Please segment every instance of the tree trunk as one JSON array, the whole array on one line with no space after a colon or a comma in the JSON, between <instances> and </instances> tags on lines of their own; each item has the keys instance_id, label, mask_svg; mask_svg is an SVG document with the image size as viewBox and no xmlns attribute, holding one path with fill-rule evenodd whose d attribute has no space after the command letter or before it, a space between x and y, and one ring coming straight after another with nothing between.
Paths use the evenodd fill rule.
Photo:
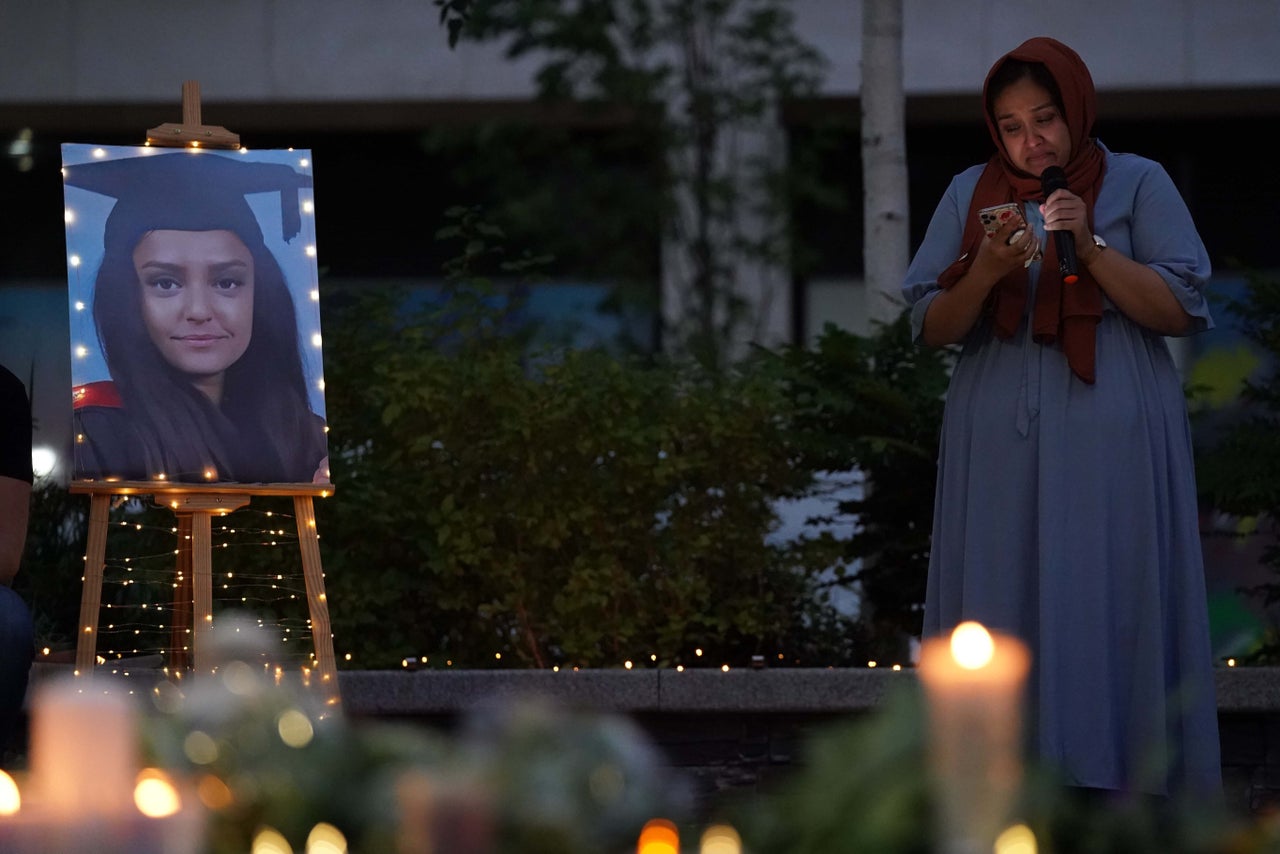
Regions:
<instances>
[{"instance_id":1,"label":"tree trunk","mask_svg":"<svg viewBox=\"0 0 1280 854\"><path fill-rule=\"evenodd\" d=\"M903 63L902 58L903 28L902 0L863 0L861 119L861 134L864 192L864 273L868 320L889 321L896 317L902 307L900 289L908 261L909 248L907 170L905 151Z\"/></svg>"}]
</instances>

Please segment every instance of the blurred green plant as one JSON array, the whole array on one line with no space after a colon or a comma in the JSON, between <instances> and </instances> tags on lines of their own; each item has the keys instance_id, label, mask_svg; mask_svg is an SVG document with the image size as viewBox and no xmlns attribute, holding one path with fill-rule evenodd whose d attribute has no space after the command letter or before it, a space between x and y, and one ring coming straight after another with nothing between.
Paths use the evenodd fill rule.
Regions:
<instances>
[{"instance_id":1,"label":"blurred green plant","mask_svg":"<svg viewBox=\"0 0 1280 854\"><path fill-rule=\"evenodd\" d=\"M1196 471L1199 491L1205 504L1217 511L1238 517L1235 536L1264 538L1259 562L1273 573L1280 575L1280 545L1276 525L1280 515L1280 279L1255 273L1248 276L1242 296L1226 301L1226 308L1254 349L1252 357L1240 355L1213 363L1233 369L1226 375L1235 379L1227 387L1238 389L1237 404L1214 409L1210 404L1233 399L1221 390L1222 382L1214 383L1202 378L1195 388L1197 428ZM1265 642L1248 658L1255 663L1273 663L1280 659L1280 643L1273 628ZM1280 579L1262 583L1247 589L1268 608L1280 602Z\"/></svg>"},{"instance_id":2,"label":"blurred green plant","mask_svg":"<svg viewBox=\"0 0 1280 854\"><path fill-rule=\"evenodd\" d=\"M746 850L759 854L857 854L861 852L920 854L948 849L938 840L927 760L927 713L921 692L914 686L890 694L881 708L862 717L831 724L808 737L800 766L776 791L732 805L730 817L742 830ZM1280 850L1280 826L1270 817L1256 818L1230 811L1220 799L1201 796L1162 798L1083 790L1068 786L1049 768L1028 762L1020 797L1010 821L1025 824L1036 837L1036 850L1050 854L1258 854Z\"/></svg>"},{"instance_id":3,"label":"blurred green plant","mask_svg":"<svg viewBox=\"0 0 1280 854\"><path fill-rule=\"evenodd\" d=\"M685 816L688 801L681 783L641 731L627 719L553 708L535 697L508 699L503 706L473 710L452 736L422 727L369 721L354 722L324 710L318 697L292 679L277 682L269 673L282 650L247 616L227 613L215 627L209 651L217 673L156 686L143 734L149 759L201 794L208 816L205 851L211 854L248 852L261 828L271 828L301 852L311 829L322 821L339 829L352 852L439 851L454 854L591 854L626 850L652 815Z\"/></svg>"},{"instance_id":4,"label":"blurred green plant","mask_svg":"<svg viewBox=\"0 0 1280 854\"><path fill-rule=\"evenodd\" d=\"M353 545L326 551L324 558L338 644L365 667L392 667L406 654L425 656L433 666L604 666L694 663L700 647L706 661L744 664L756 653L816 664L845 659L853 632L834 616L814 580L833 560L835 545L826 540L771 545L765 540L777 522L773 500L802 490L810 474L795 464L780 387L767 371L709 372L693 364L616 357L596 350L531 353L510 327L510 306L493 295L491 270L528 276L534 260L515 271L499 248L504 235L461 211L443 237L464 245L443 298L415 304L386 289L329 295L325 339L332 355L327 381L332 467L339 496L317 507L323 542Z\"/></svg>"},{"instance_id":5,"label":"blurred green plant","mask_svg":"<svg viewBox=\"0 0 1280 854\"><path fill-rule=\"evenodd\" d=\"M854 472L862 478L858 494L838 501L832 516L810 520L816 523L847 522L855 526L855 533L841 542L841 567L850 567L847 580L838 569L837 582L854 583L863 600L862 617L881 646L878 657L902 653L908 637L920 634L932 523L938 440L952 354L946 350L919 347L911 338L909 313L905 312L865 337L829 325L813 347L788 347L775 354L783 365L792 440L799 453L799 467L816 472Z\"/></svg>"}]
</instances>

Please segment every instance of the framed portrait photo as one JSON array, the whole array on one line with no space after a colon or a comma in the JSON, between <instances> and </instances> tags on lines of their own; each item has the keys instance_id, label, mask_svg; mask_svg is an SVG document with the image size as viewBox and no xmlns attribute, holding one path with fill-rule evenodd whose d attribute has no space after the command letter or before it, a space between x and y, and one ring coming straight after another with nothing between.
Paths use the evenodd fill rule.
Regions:
<instances>
[{"instance_id":1,"label":"framed portrait photo","mask_svg":"<svg viewBox=\"0 0 1280 854\"><path fill-rule=\"evenodd\" d=\"M73 481L127 481L168 483L312 484L329 482L311 156L305 150L229 150L64 144L62 150L72 356Z\"/></svg>"}]
</instances>

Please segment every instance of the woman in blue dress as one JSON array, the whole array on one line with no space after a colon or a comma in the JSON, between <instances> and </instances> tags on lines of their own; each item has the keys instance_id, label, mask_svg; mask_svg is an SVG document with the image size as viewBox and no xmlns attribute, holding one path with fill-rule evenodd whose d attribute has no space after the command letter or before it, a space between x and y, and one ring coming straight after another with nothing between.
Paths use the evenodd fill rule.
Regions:
<instances>
[{"instance_id":1,"label":"woman in blue dress","mask_svg":"<svg viewBox=\"0 0 1280 854\"><path fill-rule=\"evenodd\" d=\"M1213 326L1202 290L1211 273L1208 257L1183 200L1161 165L1136 155L1113 153L1091 136L1097 100L1088 70L1076 52L1052 39L1035 37L995 62L983 87L987 122L997 153L955 177L937 208L903 284L917 340L929 346L960 345L944 413L924 626L925 636L941 634L970 618L1023 639L1036 661L1028 690L1033 722L1031 743L1042 760L1077 787L1168 794L1217 790L1221 785L1218 733L1190 432L1181 382L1164 337L1196 333ZM988 237L978 219L979 208L1016 201L1019 211ZM1053 232L1069 235L1078 260L1078 282L1064 283ZM1044 198L1040 177L1047 166L1064 169L1067 185Z\"/></svg>"}]
</instances>

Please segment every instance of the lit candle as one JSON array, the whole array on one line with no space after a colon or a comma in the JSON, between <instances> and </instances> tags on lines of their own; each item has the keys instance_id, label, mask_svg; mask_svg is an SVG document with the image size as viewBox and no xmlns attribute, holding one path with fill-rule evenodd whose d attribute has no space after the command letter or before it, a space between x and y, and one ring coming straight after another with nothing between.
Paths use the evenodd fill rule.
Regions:
<instances>
[{"instance_id":1,"label":"lit candle","mask_svg":"<svg viewBox=\"0 0 1280 854\"><path fill-rule=\"evenodd\" d=\"M90 815L104 817L133 813L133 787L139 766L135 702L124 694L104 692L101 685L61 678L41 685L33 704L30 757L32 781L42 807L50 817L70 819Z\"/></svg>"},{"instance_id":2,"label":"lit candle","mask_svg":"<svg viewBox=\"0 0 1280 854\"><path fill-rule=\"evenodd\" d=\"M1021 743L1023 690L1031 659L1025 645L1013 638L989 632L978 623L968 622L956 627L950 638L928 638L922 645L919 670L929 708L928 758L937 804L942 850L949 852L990 852L996 836L1008 822L1010 808L1022 779Z\"/></svg>"},{"instance_id":3,"label":"lit candle","mask_svg":"<svg viewBox=\"0 0 1280 854\"><path fill-rule=\"evenodd\" d=\"M183 807L178 791L163 772L152 769L138 774L137 708L126 692L109 693L101 680L90 683L69 679L53 679L38 686L33 698L30 738L30 797L19 797L5 785L0 788L0 850L7 854L59 854L92 850L95 854L194 854L203 849L203 812Z\"/></svg>"}]
</instances>

